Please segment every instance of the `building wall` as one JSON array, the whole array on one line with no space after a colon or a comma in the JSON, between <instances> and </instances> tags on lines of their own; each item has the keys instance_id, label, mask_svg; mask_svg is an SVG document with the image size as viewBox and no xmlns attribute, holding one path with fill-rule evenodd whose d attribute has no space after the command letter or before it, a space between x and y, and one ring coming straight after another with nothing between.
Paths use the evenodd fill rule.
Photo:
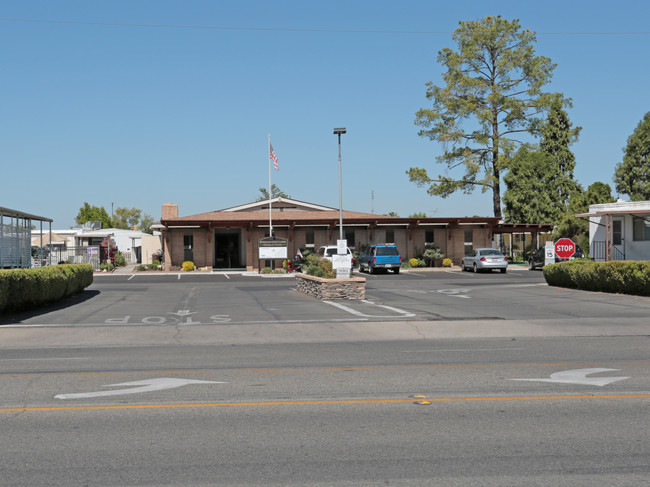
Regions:
<instances>
[{"instance_id":1,"label":"building wall","mask_svg":"<svg viewBox=\"0 0 650 487\"><path fill-rule=\"evenodd\" d=\"M424 253L426 243L426 232L433 230L435 245L457 265L465 254L465 231L472 231L472 247L492 247L489 230L478 225L472 226L467 225L454 228L420 227L412 230L403 226L389 227L378 227L372 230L365 227L344 226L344 233L354 232L354 246L357 252L362 245L382 243L386 242L386 232L390 230L394 231L394 240L404 260ZM165 232L164 242L167 266L181 267L184 257L184 235L192 235L194 240L193 261L196 267L211 267L214 263L214 247L215 231L206 229L172 229ZM299 249L306 247L307 232L314 232L314 250L326 245L335 245L339 237L339 228L313 227L297 227L292 231L284 227L274 227L275 236L288 239L288 260L293 259ZM241 264L249 271L258 270L260 266L258 247L258 240L266 236L268 228L257 228L249 229L241 228L240 233L240 252Z\"/></svg>"}]
</instances>

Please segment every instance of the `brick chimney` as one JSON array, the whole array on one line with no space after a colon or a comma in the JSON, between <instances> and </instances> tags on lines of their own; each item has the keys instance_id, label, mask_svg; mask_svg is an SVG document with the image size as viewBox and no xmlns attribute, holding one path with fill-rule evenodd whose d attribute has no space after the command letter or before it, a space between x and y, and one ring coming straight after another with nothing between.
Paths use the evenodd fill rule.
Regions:
<instances>
[{"instance_id":1,"label":"brick chimney","mask_svg":"<svg viewBox=\"0 0 650 487\"><path fill-rule=\"evenodd\" d=\"M166 203L162 205L162 220L174 219L178 219L178 204Z\"/></svg>"}]
</instances>

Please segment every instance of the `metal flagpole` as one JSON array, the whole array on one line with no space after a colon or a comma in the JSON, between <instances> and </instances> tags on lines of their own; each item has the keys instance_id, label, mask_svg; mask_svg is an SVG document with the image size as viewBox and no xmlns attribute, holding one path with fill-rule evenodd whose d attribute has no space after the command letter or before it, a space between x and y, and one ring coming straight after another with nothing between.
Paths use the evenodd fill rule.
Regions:
<instances>
[{"instance_id":1,"label":"metal flagpole","mask_svg":"<svg viewBox=\"0 0 650 487\"><path fill-rule=\"evenodd\" d=\"M268 135L268 157L269 169L268 167L269 175L268 191L269 201L269 237L273 237L272 216L272 211L271 204L272 206L271 197L272 199L271 190L271 153L270 132Z\"/></svg>"}]
</instances>

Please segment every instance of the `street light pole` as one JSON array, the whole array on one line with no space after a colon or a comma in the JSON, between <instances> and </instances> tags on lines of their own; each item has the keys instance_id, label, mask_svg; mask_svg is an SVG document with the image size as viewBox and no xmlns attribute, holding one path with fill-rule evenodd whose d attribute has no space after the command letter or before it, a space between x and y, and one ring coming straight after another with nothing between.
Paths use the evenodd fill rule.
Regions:
<instances>
[{"instance_id":1,"label":"street light pole","mask_svg":"<svg viewBox=\"0 0 650 487\"><path fill-rule=\"evenodd\" d=\"M342 174L341 151L341 135L346 133L346 128L335 128L333 132L334 134L338 135L338 156L339 178L339 215L340 219L339 226L339 239L343 240L342 200Z\"/></svg>"}]
</instances>

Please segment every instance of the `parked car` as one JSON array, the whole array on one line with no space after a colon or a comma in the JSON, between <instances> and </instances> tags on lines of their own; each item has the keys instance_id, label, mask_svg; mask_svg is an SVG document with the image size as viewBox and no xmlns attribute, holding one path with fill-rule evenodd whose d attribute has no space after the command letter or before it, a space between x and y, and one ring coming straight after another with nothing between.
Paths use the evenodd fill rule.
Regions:
<instances>
[{"instance_id":1,"label":"parked car","mask_svg":"<svg viewBox=\"0 0 650 487\"><path fill-rule=\"evenodd\" d=\"M358 269L361 273L365 268L371 275L378 270L392 270L395 274L399 273L402 261L401 257L397 248L394 244L381 244L370 246L359 254L359 262Z\"/></svg>"},{"instance_id":2,"label":"parked car","mask_svg":"<svg viewBox=\"0 0 650 487\"><path fill-rule=\"evenodd\" d=\"M508 262L505 256L498 250L490 248L479 248L473 250L470 254L463 257L461 261L461 268L463 271L468 270L475 272L486 270L499 269L503 273L507 273Z\"/></svg>"},{"instance_id":3,"label":"parked car","mask_svg":"<svg viewBox=\"0 0 650 487\"><path fill-rule=\"evenodd\" d=\"M545 263L545 248L541 247L536 250L530 254L529 259L529 270L535 270L533 269L544 267ZM576 245L575 252L572 257L568 258L559 258L555 253L555 262L561 262L585 257L584 251L580 247Z\"/></svg>"},{"instance_id":4,"label":"parked car","mask_svg":"<svg viewBox=\"0 0 650 487\"><path fill-rule=\"evenodd\" d=\"M317 254L320 259L326 259L332 262L333 260L332 256L337 254L338 249L337 246L322 246L318 249ZM346 246L347 253L351 260L351 266L354 267L354 257L350 249Z\"/></svg>"}]
</instances>

